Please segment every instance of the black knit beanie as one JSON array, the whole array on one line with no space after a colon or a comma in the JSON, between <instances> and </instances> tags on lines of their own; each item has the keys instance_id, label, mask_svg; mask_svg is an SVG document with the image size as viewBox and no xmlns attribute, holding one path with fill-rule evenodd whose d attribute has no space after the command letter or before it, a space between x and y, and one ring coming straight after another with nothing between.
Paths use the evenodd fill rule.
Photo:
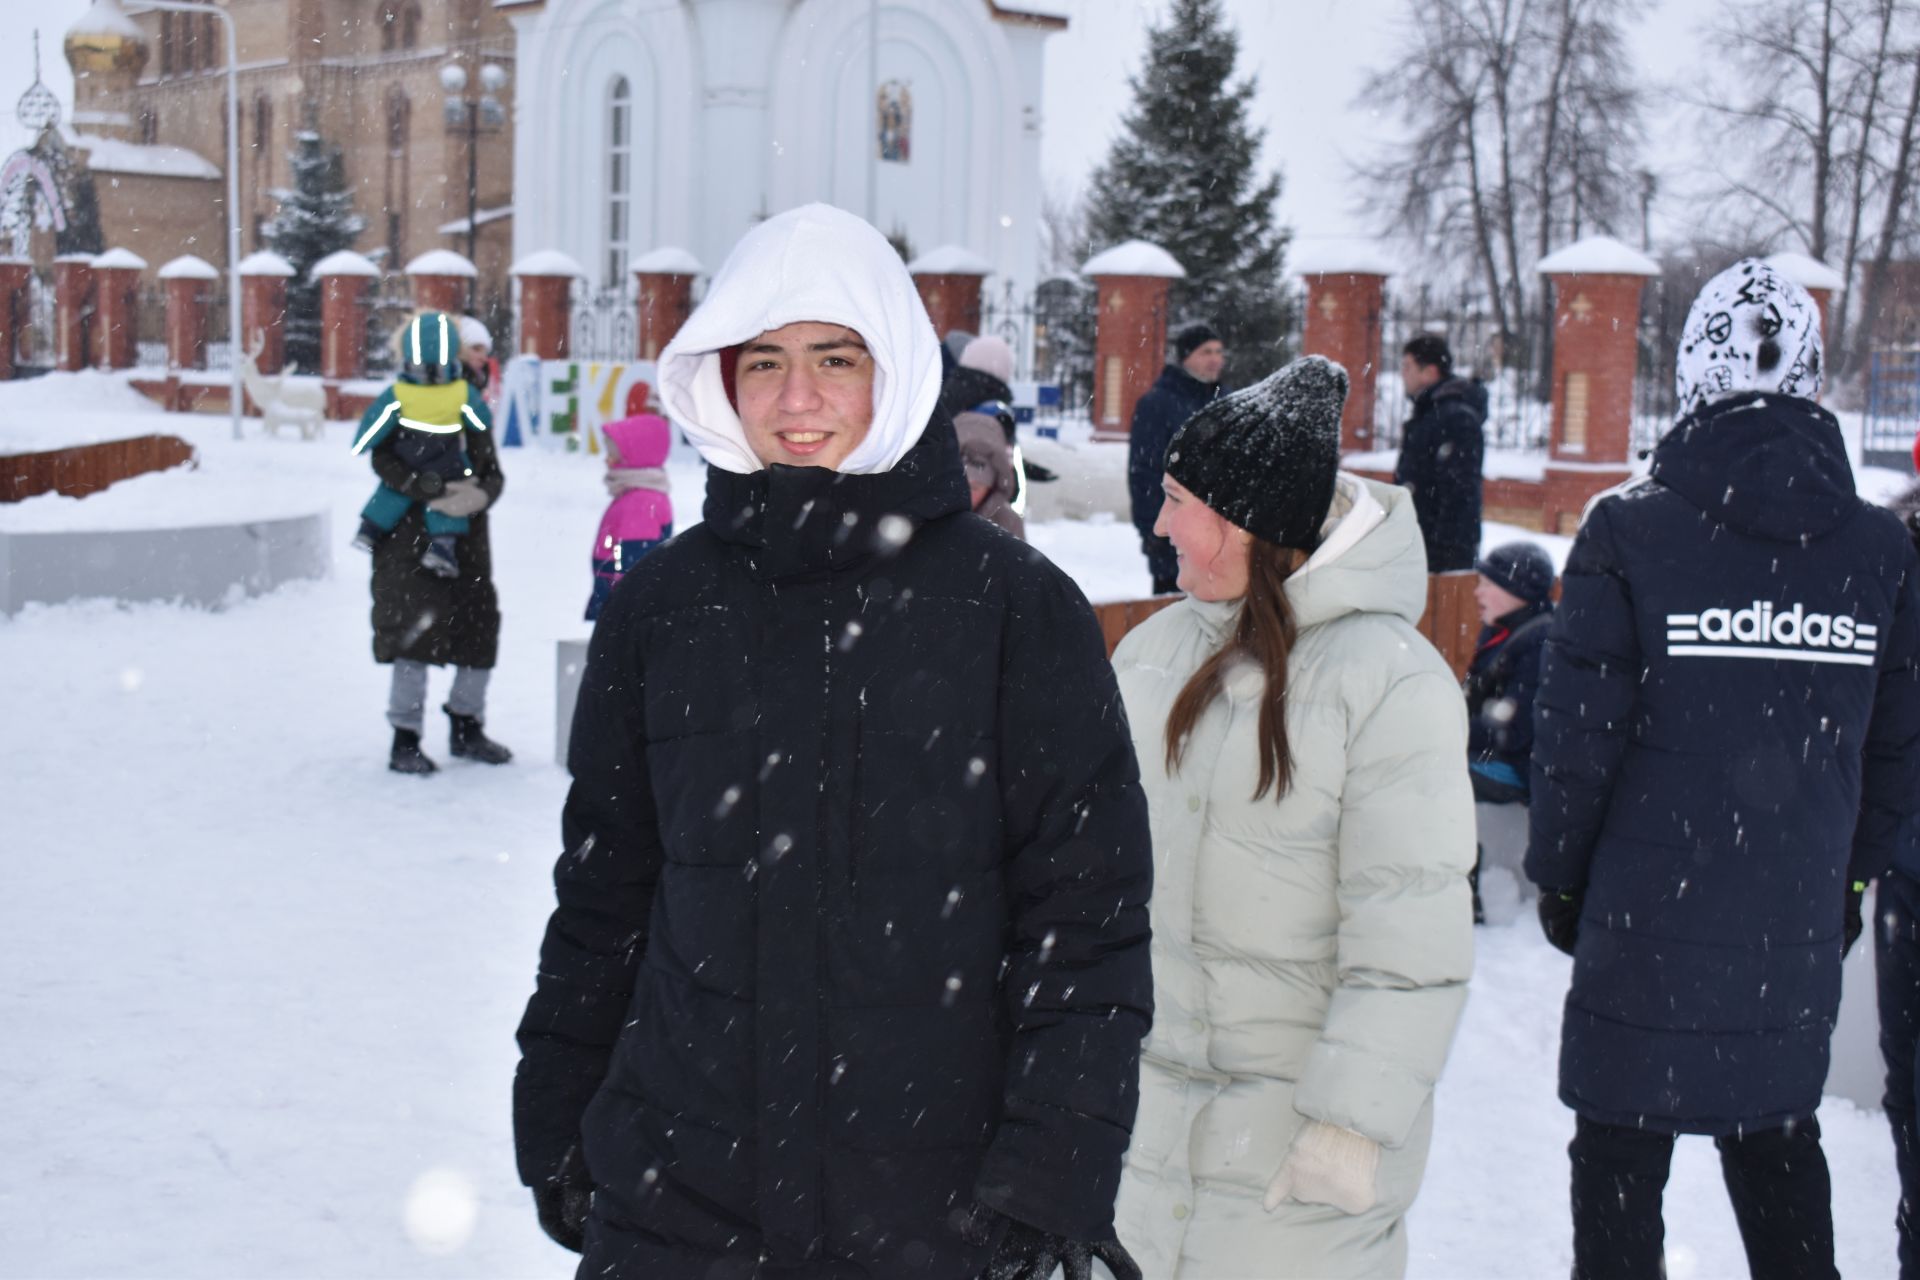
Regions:
<instances>
[{"instance_id":1,"label":"black knit beanie","mask_svg":"<svg viewBox=\"0 0 1920 1280\"><path fill-rule=\"evenodd\" d=\"M1207 342L1218 340L1219 336L1211 327L1203 323L1196 323L1185 328L1176 335L1174 347L1177 362L1183 362L1196 350Z\"/></svg>"},{"instance_id":2,"label":"black knit beanie","mask_svg":"<svg viewBox=\"0 0 1920 1280\"><path fill-rule=\"evenodd\" d=\"M1475 566L1478 573L1519 599L1530 604L1538 604L1549 599L1555 577L1555 571L1551 558L1543 548L1534 543L1521 541L1501 545L1486 554Z\"/></svg>"},{"instance_id":3,"label":"black knit beanie","mask_svg":"<svg viewBox=\"0 0 1920 1280\"><path fill-rule=\"evenodd\" d=\"M1332 505L1339 458L1340 423L1349 383L1345 368L1321 356L1309 356L1293 362L1257 384L1211 402L1182 426L1170 442L1165 471L1218 514L1267 542L1310 551L1318 546L1320 529Z\"/></svg>"}]
</instances>

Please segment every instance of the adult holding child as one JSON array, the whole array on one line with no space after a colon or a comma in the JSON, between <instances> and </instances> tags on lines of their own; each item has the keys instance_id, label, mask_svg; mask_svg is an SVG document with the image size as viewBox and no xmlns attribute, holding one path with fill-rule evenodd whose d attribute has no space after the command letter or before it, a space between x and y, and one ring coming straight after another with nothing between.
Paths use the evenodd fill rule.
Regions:
<instances>
[{"instance_id":1,"label":"adult holding child","mask_svg":"<svg viewBox=\"0 0 1920 1280\"><path fill-rule=\"evenodd\" d=\"M1150 1276L1168 1278L1399 1276L1406 1265L1404 1218L1421 1183L1431 1131L1433 1090L1464 1001L1472 950L1468 879L1474 848L1465 711L1452 672L1414 627L1425 605L1427 576L1420 529L1406 491L1337 473L1338 431L1348 378L1339 366L1312 356L1201 410L1171 440L1154 534L1170 539L1186 599L1155 615L1124 640L1114 658L1147 792L1155 863L1151 919L1156 1018L1142 1058L1140 1104L1115 1215L1122 1241Z\"/></svg>"}]
</instances>

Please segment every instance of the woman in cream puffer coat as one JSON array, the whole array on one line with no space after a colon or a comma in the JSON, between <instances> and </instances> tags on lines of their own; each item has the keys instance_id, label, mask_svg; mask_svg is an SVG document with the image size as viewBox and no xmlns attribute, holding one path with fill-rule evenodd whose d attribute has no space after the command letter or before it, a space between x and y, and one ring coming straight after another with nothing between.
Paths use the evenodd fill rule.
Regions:
<instances>
[{"instance_id":1,"label":"woman in cream puffer coat","mask_svg":"<svg viewBox=\"0 0 1920 1280\"><path fill-rule=\"evenodd\" d=\"M1191 730L1179 766L1168 768L1167 725L1176 700L1200 666L1234 637L1243 599L1207 599L1206 568L1183 556L1181 586L1191 594L1131 632L1114 658L1149 801L1155 872L1151 909L1156 1018L1142 1058L1139 1108L1116 1209L1119 1236L1151 1280L1401 1276L1408 1255L1403 1220L1419 1188L1431 1136L1433 1090L1464 1002L1473 946L1468 872L1474 861L1473 808L1466 762L1467 721L1457 681L1414 625L1425 605L1427 576L1420 532L1406 491L1341 474L1330 501L1309 502L1309 537L1288 539L1305 561L1282 584L1297 632L1285 662L1284 721L1293 774L1287 791L1257 798L1259 713L1268 683L1254 660L1235 660ZM1167 522L1178 549L1183 509L1244 539L1277 494L1298 495L1315 464L1332 482L1333 454L1299 459L1302 409L1280 394L1280 443L1196 419L1170 449ZM1197 459L1202 447L1229 455L1225 467ZM1325 430L1337 432L1343 376ZM1189 507L1209 485L1216 496L1199 512Z\"/></svg>"}]
</instances>

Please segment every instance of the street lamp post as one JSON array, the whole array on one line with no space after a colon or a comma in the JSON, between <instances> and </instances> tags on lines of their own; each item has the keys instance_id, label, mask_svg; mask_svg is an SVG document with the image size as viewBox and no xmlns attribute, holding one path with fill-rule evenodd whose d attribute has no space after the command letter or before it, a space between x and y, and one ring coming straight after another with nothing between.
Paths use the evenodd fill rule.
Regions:
<instances>
[{"instance_id":1,"label":"street lamp post","mask_svg":"<svg viewBox=\"0 0 1920 1280\"><path fill-rule=\"evenodd\" d=\"M229 395L233 439L242 440L242 388L239 363L243 354L241 288L238 272L240 221L238 164L239 126L237 75L237 38L234 20L226 8L197 0L147 0L148 8L217 15L222 25L225 39L226 98L227 266L230 344L230 374Z\"/></svg>"},{"instance_id":2,"label":"street lamp post","mask_svg":"<svg viewBox=\"0 0 1920 1280\"><path fill-rule=\"evenodd\" d=\"M489 126L496 127L504 121L504 109L496 95L508 84L508 73L500 65L490 62L482 65L479 72L481 93L476 99L463 96L468 84L468 73L458 62L450 62L441 68L439 79L447 95L444 114L448 124L465 128L467 156L467 258L477 264L477 142L482 118Z\"/></svg>"}]
</instances>

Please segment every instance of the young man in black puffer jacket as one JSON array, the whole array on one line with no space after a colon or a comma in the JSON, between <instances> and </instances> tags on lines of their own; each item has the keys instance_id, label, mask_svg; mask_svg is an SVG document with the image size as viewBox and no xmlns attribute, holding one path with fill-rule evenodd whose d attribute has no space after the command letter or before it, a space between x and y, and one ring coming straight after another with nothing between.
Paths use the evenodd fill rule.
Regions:
<instances>
[{"instance_id":1,"label":"young man in black puffer jacket","mask_svg":"<svg viewBox=\"0 0 1920 1280\"><path fill-rule=\"evenodd\" d=\"M1098 1256L1123 1280L1140 1278L1113 1236L1112 1206L1137 1101L1139 1045L1150 1021L1148 821L1128 728L1093 612L1069 578L1030 547L973 513L953 431L936 407L941 377L935 336L905 268L881 235L849 213L814 204L771 218L746 234L660 360L662 398L709 464L705 519L654 551L616 585L594 633L572 734L557 897L523 1024L514 1109L520 1169L548 1231L583 1254L581 1277L779 1276L786 1280L1050 1274L1062 1260L1076 1277Z\"/></svg>"},{"instance_id":2,"label":"young man in black puffer jacket","mask_svg":"<svg viewBox=\"0 0 1920 1280\"><path fill-rule=\"evenodd\" d=\"M1836 420L1816 403L1822 362L1818 312L1806 292L1750 258L1710 281L1688 315L1679 357L1680 420L1655 449L1649 477L1592 503L1568 558L1536 703L1528 870L1550 940L1575 957L1563 1025L1559 1094L1578 1117L1571 1152L1575 1277L1647 1277L1663 1270L1662 1194L1676 1134L1712 1135L1754 1275L1834 1278L1830 1182L1814 1116L1826 1077L1844 953L1858 931L1859 886L1885 870L1920 798L1920 566L1900 520L1858 498Z\"/></svg>"},{"instance_id":3,"label":"young man in black puffer jacket","mask_svg":"<svg viewBox=\"0 0 1920 1280\"><path fill-rule=\"evenodd\" d=\"M1460 571L1473 567L1481 540L1484 433L1488 404L1485 385L1454 374L1452 353L1444 337L1426 332L1409 340L1403 347L1401 373L1404 390L1414 406L1404 429L1393 481L1411 491L1427 551L1429 573Z\"/></svg>"}]
</instances>

